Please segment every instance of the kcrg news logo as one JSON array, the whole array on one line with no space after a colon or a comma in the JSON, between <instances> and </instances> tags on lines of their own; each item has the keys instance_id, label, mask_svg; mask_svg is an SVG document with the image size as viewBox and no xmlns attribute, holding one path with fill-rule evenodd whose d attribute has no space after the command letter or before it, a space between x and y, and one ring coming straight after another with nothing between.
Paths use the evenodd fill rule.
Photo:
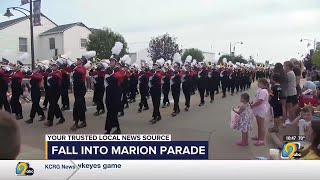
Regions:
<instances>
[{"instance_id":1,"label":"kcrg news logo","mask_svg":"<svg viewBox=\"0 0 320 180\"><path fill-rule=\"evenodd\" d=\"M30 167L30 164L26 162L19 162L16 167L16 175L19 176L32 176L34 173L34 169Z\"/></svg>"},{"instance_id":2,"label":"kcrg news logo","mask_svg":"<svg viewBox=\"0 0 320 180\"><path fill-rule=\"evenodd\" d=\"M281 153L281 158L284 159L297 159L301 158L301 154L300 152L301 148L301 144L298 142L292 142L284 144L283 149Z\"/></svg>"}]
</instances>

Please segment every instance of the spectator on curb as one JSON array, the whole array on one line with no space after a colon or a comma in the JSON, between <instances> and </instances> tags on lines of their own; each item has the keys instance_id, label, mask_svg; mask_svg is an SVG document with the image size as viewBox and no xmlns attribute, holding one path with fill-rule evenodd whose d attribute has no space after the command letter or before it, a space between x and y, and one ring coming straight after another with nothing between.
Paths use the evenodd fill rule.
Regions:
<instances>
[{"instance_id":1,"label":"spectator on curb","mask_svg":"<svg viewBox=\"0 0 320 180\"><path fill-rule=\"evenodd\" d=\"M293 72L295 73L296 79L296 83L297 95L299 96L301 92L301 89L300 82L303 69L304 68L303 63L294 58L293 57L290 61L294 64Z\"/></svg>"},{"instance_id":2,"label":"spectator on curb","mask_svg":"<svg viewBox=\"0 0 320 180\"><path fill-rule=\"evenodd\" d=\"M287 77L282 64L280 63L276 63L273 72L273 74L279 74L281 78L280 80L280 84L281 90L280 99L282 107L282 120L286 120L287 118L287 110L286 106L287 92L288 86Z\"/></svg>"},{"instance_id":3,"label":"spectator on curb","mask_svg":"<svg viewBox=\"0 0 320 180\"><path fill-rule=\"evenodd\" d=\"M287 96L286 103L287 111L289 116L287 120L286 119L286 124L291 124L291 121L295 118L293 113L295 108L298 104L297 90L296 88L297 84L296 81L296 77L293 71L293 67L294 67L293 63L290 61L286 61L284 64L284 68L286 73L287 73L288 86L287 91Z\"/></svg>"}]
</instances>

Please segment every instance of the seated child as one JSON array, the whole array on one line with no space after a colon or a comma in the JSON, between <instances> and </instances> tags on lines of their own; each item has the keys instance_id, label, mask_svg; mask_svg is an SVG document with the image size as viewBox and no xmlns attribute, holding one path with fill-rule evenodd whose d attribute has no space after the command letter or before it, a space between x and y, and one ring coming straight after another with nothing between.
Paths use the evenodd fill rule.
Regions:
<instances>
[{"instance_id":1,"label":"seated child","mask_svg":"<svg viewBox=\"0 0 320 180\"><path fill-rule=\"evenodd\" d=\"M312 120L310 124L307 127L307 129L310 129L310 137L306 136L308 140L309 137L310 139L311 144L302 151L302 156L301 160L320 160L320 120Z\"/></svg>"},{"instance_id":2,"label":"seated child","mask_svg":"<svg viewBox=\"0 0 320 180\"><path fill-rule=\"evenodd\" d=\"M314 112L314 110L312 106L304 106L306 107L302 108L300 115L293 121L293 124L297 125L299 128L299 135L304 137L308 129L307 128L308 125L310 125L313 118ZM300 142L303 147L309 144L308 140L305 140Z\"/></svg>"}]
</instances>

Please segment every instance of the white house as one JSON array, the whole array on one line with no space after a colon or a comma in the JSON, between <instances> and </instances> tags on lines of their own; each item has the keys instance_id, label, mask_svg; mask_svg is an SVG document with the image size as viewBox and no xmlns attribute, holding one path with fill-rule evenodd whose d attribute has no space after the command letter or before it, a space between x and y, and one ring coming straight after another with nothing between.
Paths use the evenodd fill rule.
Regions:
<instances>
[{"instance_id":1,"label":"white house","mask_svg":"<svg viewBox=\"0 0 320 180\"><path fill-rule=\"evenodd\" d=\"M204 57L204 61L213 62L217 62L217 60L215 56L215 53L211 52L203 52Z\"/></svg>"},{"instance_id":2,"label":"white house","mask_svg":"<svg viewBox=\"0 0 320 180\"><path fill-rule=\"evenodd\" d=\"M141 64L141 60L145 60L145 61L151 58L147 56L149 56L148 48L143 48L145 49L138 50L138 51L133 53L129 53L130 59L131 57L132 62L134 62L140 65Z\"/></svg>"},{"instance_id":3,"label":"white house","mask_svg":"<svg viewBox=\"0 0 320 180\"><path fill-rule=\"evenodd\" d=\"M49 18L42 14L41 19L41 26L34 26L34 39L35 61L40 60L50 59L55 56L59 55L66 54L69 58L74 59L82 56L83 53L86 52L86 47L88 36L96 29L91 29L86 26L82 22L63 25L58 25L51 20ZM27 64L31 64L31 60L30 29L30 20L26 17L19 18L3 22L0 22L0 58L5 58L11 61L15 62L22 54L27 53L29 54L29 58L23 63Z\"/></svg>"}]
</instances>

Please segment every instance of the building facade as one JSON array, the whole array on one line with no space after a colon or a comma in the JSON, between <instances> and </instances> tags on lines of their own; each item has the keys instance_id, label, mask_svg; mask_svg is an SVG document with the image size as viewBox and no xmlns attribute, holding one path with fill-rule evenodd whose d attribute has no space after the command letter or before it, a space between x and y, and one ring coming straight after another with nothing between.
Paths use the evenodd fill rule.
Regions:
<instances>
[{"instance_id":1,"label":"building facade","mask_svg":"<svg viewBox=\"0 0 320 180\"><path fill-rule=\"evenodd\" d=\"M51 59L55 56L60 55L65 55L72 59L81 57L84 52L86 52L86 47L88 36L92 33L91 29L87 27L81 22L68 24L59 26L43 14L41 16L41 26L34 26L34 43L35 61L40 60L38 61ZM24 64L29 65L31 64L31 50L30 27L30 20L26 17L19 18L3 22L0 22L0 58L5 58L12 62L16 62L22 55L28 54L27 58L21 59Z\"/></svg>"}]
</instances>

